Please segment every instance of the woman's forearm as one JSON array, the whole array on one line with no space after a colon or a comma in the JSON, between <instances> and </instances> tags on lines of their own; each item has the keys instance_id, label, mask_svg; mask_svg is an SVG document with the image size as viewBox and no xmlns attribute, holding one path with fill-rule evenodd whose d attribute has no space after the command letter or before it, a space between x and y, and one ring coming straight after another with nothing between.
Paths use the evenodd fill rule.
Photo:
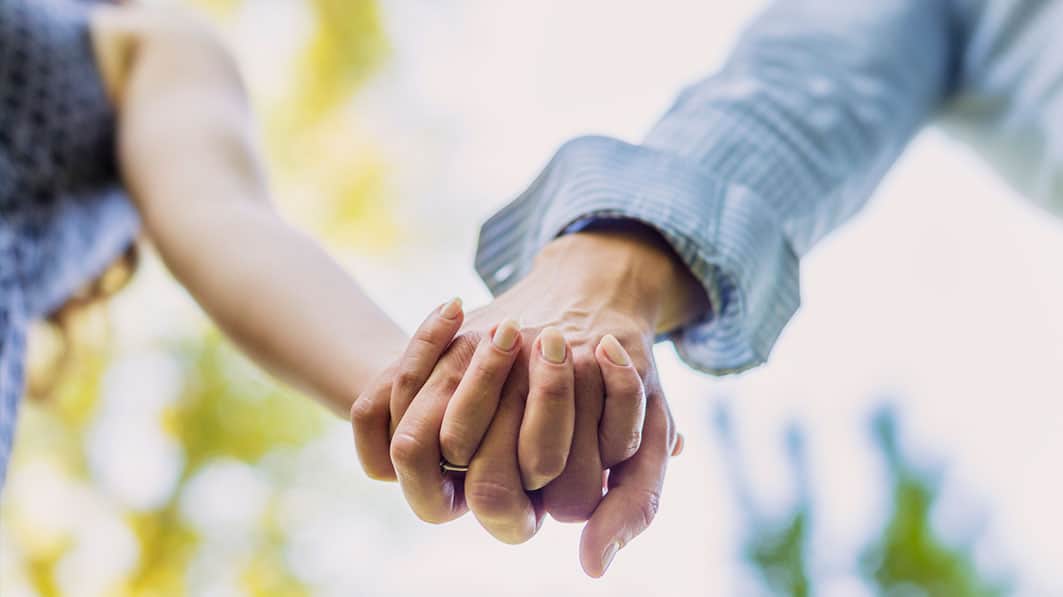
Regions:
<instances>
[{"instance_id":1,"label":"woman's forearm","mask_svg":"<svg viewBox=\"0 0 1063 597\"><path fill-rule=\"evenodd\" d=\"M157 210L146 213L147 226L159 251L174 274L218 324L248 354L279 377L323 400L336 413L346 416L352 403L370 379L401 351L407 336L365 296L356 283L312 240L287 225L271 211L256 203L227 201L202 214L194 210Z\"/></svg>"},{"instance_id":2,"label":"woman's forearm","mask_svg":"<svg viewBox=\"0 0 1063 597\"><path fill-rule=\"evenodd\" d=\"M322 399L332 410L345 415L361 388L400 351L406 336L317 244L285 223L270 206L266 176L255 140L247 98L236 69L227 53L204 28L179 17L108 9L96 21L97 51L119 108L119 158L124 179L143 217L146 230L174 275L227 334L257 361L278 376Z\"/></svg>"}]
</instances>

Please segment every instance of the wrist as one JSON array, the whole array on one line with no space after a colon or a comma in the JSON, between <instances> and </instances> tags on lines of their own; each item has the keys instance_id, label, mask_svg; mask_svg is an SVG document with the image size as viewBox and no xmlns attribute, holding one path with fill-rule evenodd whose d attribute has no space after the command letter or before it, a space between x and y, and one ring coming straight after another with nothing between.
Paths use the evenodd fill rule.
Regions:
<instances>
[{"instance_id":1,"label":"wrist","mask_svg":"<svg viewBox=\"0 0 1063 597\"><path fill-rule=\"evenodd\" d=\"M410 338L387 317L381 314L377 317L366 317L361 321L357 332L343 335L343 344L334 348L331 356L327 357L319 353L312 354L314 362L306 366L322 366L321 371L308 373L314 385L296 383L296 386L315 397L330 410L342 418L349 417L350 409L358 397L373 387L375 381L385 373L402 354Z\"/></svg>"},{"instance_id":2,"label":"wrist","mask_svg":"<svg viewBox=\"0 0 1063 597\"><path fill-rule=\"evenodd\" d=\"M650 334L666 333L693 321L707 311L709 305L705 291L664 239L654 230L635 221L621 229L589 230L561 236L545 246L536 259L529 277L534 277L539 288L561 287L563 292L572 292L594 297L599 308L617 310L633 316Z\"/></svg>"}]
</instances>

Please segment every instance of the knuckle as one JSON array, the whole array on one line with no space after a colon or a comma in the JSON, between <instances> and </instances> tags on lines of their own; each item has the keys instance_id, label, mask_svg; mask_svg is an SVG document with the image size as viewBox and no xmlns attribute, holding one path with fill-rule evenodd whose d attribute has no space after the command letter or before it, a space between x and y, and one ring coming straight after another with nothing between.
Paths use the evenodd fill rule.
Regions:
<instances>
[{"instance_id":1,"label":"knuckle","mask_svg":"<svg viewBox=\"0 0 1063 597\"><path fill-rule=\"evenodd\" d=\"M487 479L466 480L466 499L470 507L479 516L494 519L504 518L513 513L518 507L521 489L499 481Z\"/></svg>"},{"instance_id":2,"label":"knuckle","mask_svg":"<svg viewBox=\"0 0 1063 597\"><path fill-rule=\"evenodd\" d=\"M447 359L457 364L463 369L471 362L479 344L483 338L483 334L476 332L464 332L452 342L447 350Z\"/></svg>"},{"instance_id":3,"label":"knuckle","mask_svg":"<svg viewBox=\"0 0 1063 597\"><path fill-rule=\"evenodd\" d=\"M526 464L522 463L526 476L536 480L539 486L545 485L561 475L567 465L567 454L558 450L538 450L528 456Z\"/></svg>"},{"instance_id":4,"label":"knuckle","mask_svg":"<svg viewBox=\"0 0 1063 597\"><path fill-rule=\"evenodd\" d=\"M611 431L607 429L603 429L600 433L600 443L608 451L610 458L606 459L611 460L613 464L624 461L633 456L637 453L641 445L642 437L642 430L638 429L629 429L622 432Z\"/></svg>"},{"instance_id":5,"label":"knuckle","mask_svg":"<svg viewBox=\"0 0 1063 597\"><path fill-rule=\"evenodd\" d=\"M472 367L471 373L477 380L484 380L493 379L496 375L500 367L500 363L491 358L483 358L476 361Z\"/></svg>"},{"instance_id":6,"label":"knuckle","mask_svg":"<svg viewBox=\"0 0 1063 597\"><path fill-rule=\"evenodd\" d=\"M634 501L634 506L637 510L638 519L644 528L648 528L653 522L660 507L660 491L647 489L640 491Z\"/></svg>"},{"instance_id":7,"label":"knuckle","mask_svg":"<svg viewBox=\"0 0 1063 597\"><path fill-rule=\"evenodd\" d=\"M455 393L461 382L462 376L459 374L448 372L439 376L438 381L432 383L438 383L439 390L446 396L451 396Z\"/></svg>"},{"instance_id":8,"label":"knuckle","mask_svg":"<svg viewBox=\"0 0 1063 597\"><path fill-rule=\"evenodd\" d=\"M410 368L404 368L398 372L395 378L395 387L402 393L412 393L418 390L423 382L421 376L414 370Z\"/></svg>"},{"instance_id":9,"label":"knuckle","mask_svg":"<svg viewBox=\"0 0 1063 597\"><path fill-rule=\"evenodd\" d=\"M461 428L454 426L449 426L442 429L440 433L440 444L441 450L444 456L450 463L458 465L467 465L472 452L472 441L468 438L468 434Z\"/></svg>"},{"instance_id":10,"label":"knuckle","mask_svg":"<svg viewBox=\"0 0 1063 597\"><path fill-rule=\"evenodd\" d=\"M570 377L561 375L551 375L538 380L536 384L536 392L539 398L550 403L563 402L567 402L572 400L574 391L573 389L574 385Z\"/></svg>"},{"instance_id":11,"label":"knuckle","mask_svg":"<svg viewBox=\"0 0 1063 597\"><path fill-rule=\"evenodd\" d=\"M411 340L416 343L431 349L438 349L443 345L442 336L444 331L441 326L435 325L429 323L422 326L416 330Z\"/></svg>"},{"instance_id":12,"label":"knuckle","mask_svg":"<svg viewBox=\"0 0 1063 597\"><path fill-rule=\"evenodd\" d=\"M418 460L420 456L426 452L428 447L424 441L416 436L407 432L400 431L396 433L392 440L390 450L390 455L393 462L397 467L408 467Z\"/></svg>"},{"instance_id":13,"label":"knuckle","mask_svg":"<svg viewBox=\"0 0 1063 597\"><path fill-rule=\"evenodd\" d=\"M353 403L350 414L351 418L356 430L371 427L382 420L369 396L364 396Z\"/></svg>"}]
</instances>

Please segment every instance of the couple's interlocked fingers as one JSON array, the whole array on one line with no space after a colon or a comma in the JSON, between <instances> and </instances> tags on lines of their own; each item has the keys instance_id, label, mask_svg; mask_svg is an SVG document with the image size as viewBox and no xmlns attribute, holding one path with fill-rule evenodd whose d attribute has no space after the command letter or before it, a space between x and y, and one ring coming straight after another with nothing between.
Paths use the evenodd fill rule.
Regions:
<instances>
[{"instance_id":1,"label":"couple's interlocked fingers","mask_svg":"<svg viewBox=\"0 0 1063 597\"><path fill-rule=\"evenodd\" d=\"M648 398L639 365L615 335L565 337L558 325L522 329L512 318L488 327L467 323L460 301L454 300L435 310L416 331L404 354L357 399L351 412L357 450L366 473L374 479L397 480L415 515L431 523L445 523L471 510L487 531L505 543L523 543L536 533L546 512L563 521L591 521L585 529L580 558L589 575L602 575L607 553L643 530L653 516L666 462L675 442L670 417L657 392ZM652 372L652 357L647 346L635 346L637 358L643 357L643 373ZM602 499L605 470L613 469L607 484L616 495Z\"/></svg>"}]
</instances>

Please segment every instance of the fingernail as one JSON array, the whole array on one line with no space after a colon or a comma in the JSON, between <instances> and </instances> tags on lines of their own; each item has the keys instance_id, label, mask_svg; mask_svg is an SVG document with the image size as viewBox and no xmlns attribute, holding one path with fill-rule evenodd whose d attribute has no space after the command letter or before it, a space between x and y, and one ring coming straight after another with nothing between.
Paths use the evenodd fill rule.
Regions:
<instances>
[{"instance_id":1,"label":"fingernail","mask_svg":"<svg viewBox=\"0 0 1063 597\"><path fill-rule=\"evenodd\" d=\"M499 349L507 352L513 349L519 337L520 330L517 322L511 319L505 319L496 330L493 339L493 344Z\"/></svg>"},{"instance_id":2,"label":"fingernail","mask_svg":"<svg viewBox=\"0 0 1063 597\"><path fill-rule=\"evenodd\" d=\"M548 361L558 364L565 362L566 350L563 334L556 328L549 327L542 331L540 338L542 355Z\"/></svg>"},{"instance_id":3,"label":"fingernail","mask_svg":"<svg viewBox=\"0 0 1063 597\"><path fill-rule=\"evenodd\" d=\"M680 456L683 452L685 447L685 439L682 434L678 434L677 436L675 445L672 452L672 457L676 457Z\"/></svg>"},{"instance_id":4,"label":"fingernail","mask_svg":"<svg viewBox=\"0 0 1063 597\"><path fill-rule=\"evenodd\" d=\"M602 570L603 574L608 570L615 556L620 548L619 542L613 542L605 551L602 558Z\"/></svg>"},{"instance_id":5,"label":"fingernail","mask_svg":"<svg viewBox=\"0 0 1063 597\"><path fill-rule=\"evenodd\" d=\"M440 315L444 318L450 320L454 319L462 312L462 300L459 298L454 298L445 304L440 311Z\"/></svg>"},{"instance_id":6,"label":"fingernail","mask_svg":"<svg viewBox=\"0 0 1063 597\"><path fill-rule=\"evenodd\" d=\"M601 339L600 344L609 360L615 365L625 367L630 365L631 361L629 356L617 339L612 334L608 334Z\"/></svg>"}]
</instances>

